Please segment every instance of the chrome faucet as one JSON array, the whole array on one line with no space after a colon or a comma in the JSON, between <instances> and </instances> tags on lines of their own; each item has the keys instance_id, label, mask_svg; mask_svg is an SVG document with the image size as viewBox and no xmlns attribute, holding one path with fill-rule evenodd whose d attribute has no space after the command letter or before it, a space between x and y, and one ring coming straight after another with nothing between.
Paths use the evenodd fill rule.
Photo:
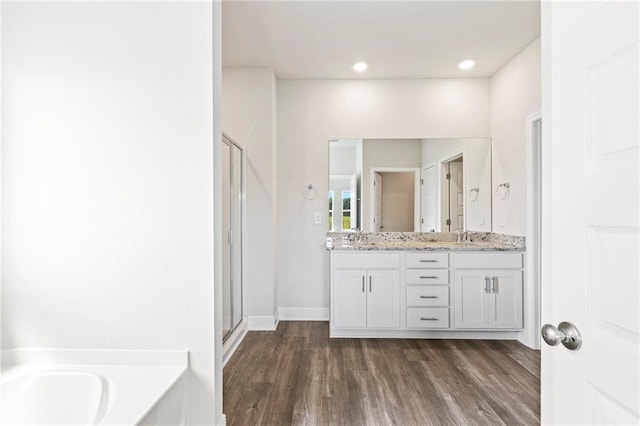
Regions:
<instances>
[{"instance_id":1,"label":"chrome faucet","mask_svg":"<svg viewBox=\"0 0 640 426\"><path fill-rule=\"evenodd\" d=\"M471 242L471 237L469 232L467 231L458 230L457 233L457 243L464 243Z\"/></svg>"}]
</instances>

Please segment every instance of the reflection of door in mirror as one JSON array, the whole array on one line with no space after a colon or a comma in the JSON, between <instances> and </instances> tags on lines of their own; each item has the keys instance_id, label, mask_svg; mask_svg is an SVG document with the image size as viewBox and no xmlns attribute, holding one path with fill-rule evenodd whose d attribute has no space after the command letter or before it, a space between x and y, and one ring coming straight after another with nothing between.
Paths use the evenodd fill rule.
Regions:
<instances>
[{"instance_id":1,"label":"reflection of door in mirror","mask_svg":"<svg viewBox=\"0 0 640 426\"><path fill-rule=\"evenodd\" d=\"M450 177L449 181L450 219L451 224L450 228L450 232L460 230L464 230L464 214L463 167L462 157L449 163L449 171Z\"/></svg>"},{"instance_id":2,"label":"reflection of door in mirror","mask_svg":"<svg viewBox=\"0 0 640 426\"><path fill-rule=\"evenodd\" d=\"M463 157L461 156L442 164L444 177L443 182L441 206L442 206L442 230L446 232L454 232L460 230L464 230L464 193L463 170Z\"/></svg>"},{"instance_id":3,"label":"reflection of door in mirror","mask_svg":"<svg viewBox=\"0 0 640 426\"><path fill-rule=\"evenodd\" d=\"M421 232L434 232L437 228L437 208L438 204L437 195L437 183L436 166L432 165L422 169L421 182L422 211L421 226Z\"/></svg>"},{"instance_id":4,"label":"reflection of door in mirror","mask_svg":"<svg viewBox=\"0 0 640 426\"><path fill-rule=\"evenodd\" d=\"M378 232L384 228L382 224L382 195L383 183L382 176L378 173L374 173L374 186L375 190L374 201L374 223L375 231Z\"/></svg>"}]
</instances>

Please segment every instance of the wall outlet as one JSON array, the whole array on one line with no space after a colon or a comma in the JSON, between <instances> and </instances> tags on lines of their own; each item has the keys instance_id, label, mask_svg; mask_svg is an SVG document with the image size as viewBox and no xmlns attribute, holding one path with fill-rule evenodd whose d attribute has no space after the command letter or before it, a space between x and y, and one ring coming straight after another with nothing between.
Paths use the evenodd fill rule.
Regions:
<instances>
[{"instance_id":1,"label":"wall outlet","mask_svg":"<svg viewBox=\"0 0 640 426\"><path fill-rule=\"evenodd\" d=\"M505 225L506 227L506 216L504 215L500 215L500 225L504 227Z\"/></svg>"},{"instance_id":2,"label":"wall outlet","mask_svg":"<svg viewBox=\"0 0 640 426\"><path fill-rule=\"evenodd\" d=\"M322 222L322 217L320 212L315 212L314 217L314 222L316 225L320 225Z\"/></svg>"}]
</instances>

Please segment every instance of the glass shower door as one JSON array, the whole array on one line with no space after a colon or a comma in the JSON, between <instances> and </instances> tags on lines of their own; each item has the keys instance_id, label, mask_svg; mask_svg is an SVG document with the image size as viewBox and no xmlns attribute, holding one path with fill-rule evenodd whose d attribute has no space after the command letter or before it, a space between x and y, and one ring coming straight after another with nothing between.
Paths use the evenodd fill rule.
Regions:
<instances>
[{"instance_id":1,"label":"glass shower door","mask_svg":"<svg viewBox=\"0 0 640 426\"><path fill-rule=\"evenodd\" d=\"M243 150L224 136L222 148L222 262L223 288L223 338L227 338L240 323L243 318L242 248L242 219L243 197L242 187L243 171Z\"/></svg>"}]
</instances>

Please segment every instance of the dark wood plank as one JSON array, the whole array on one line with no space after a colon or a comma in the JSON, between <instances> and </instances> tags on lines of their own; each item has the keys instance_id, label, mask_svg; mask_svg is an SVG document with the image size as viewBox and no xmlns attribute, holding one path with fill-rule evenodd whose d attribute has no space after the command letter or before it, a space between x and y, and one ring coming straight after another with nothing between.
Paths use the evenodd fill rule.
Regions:
<instances>
[{"instance_id":1,"label":"dark wood plank","mask_svg":"<svg viewBox=\"0 0 640 426\"><path fill-rule=\"evenodd\" d=\"M224 370L224 409L228 425L457 425L531 425L540 423L540 360L539 353L513 341L392 339L329 339L327 322L282 322L275 332L249 332Z\"/></svg>"}]
</instances>

